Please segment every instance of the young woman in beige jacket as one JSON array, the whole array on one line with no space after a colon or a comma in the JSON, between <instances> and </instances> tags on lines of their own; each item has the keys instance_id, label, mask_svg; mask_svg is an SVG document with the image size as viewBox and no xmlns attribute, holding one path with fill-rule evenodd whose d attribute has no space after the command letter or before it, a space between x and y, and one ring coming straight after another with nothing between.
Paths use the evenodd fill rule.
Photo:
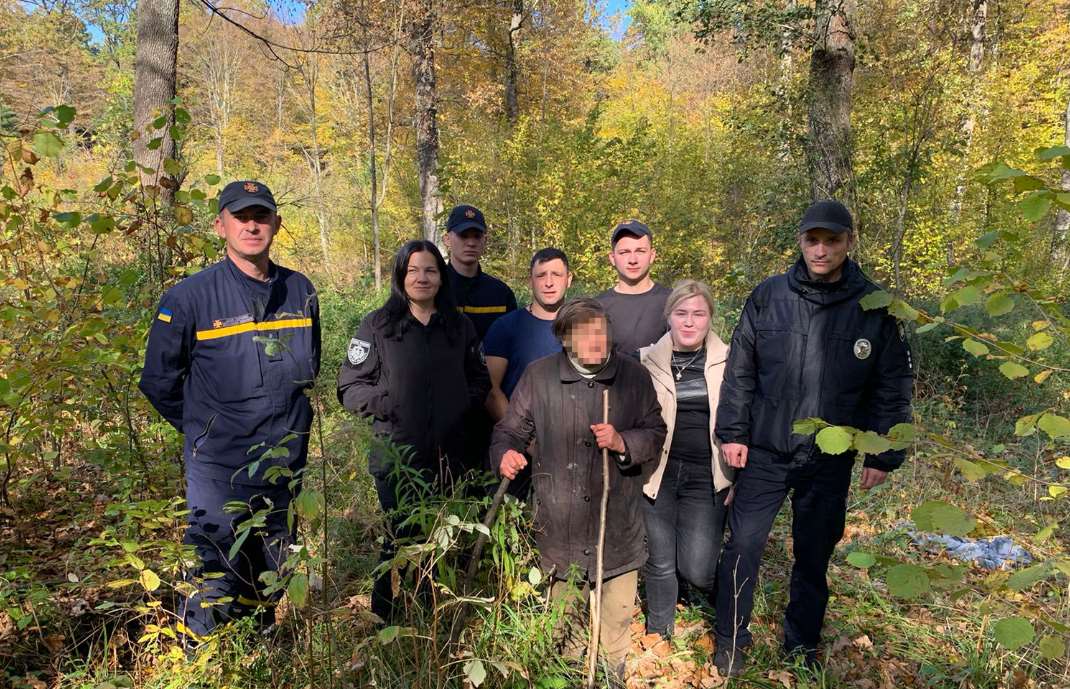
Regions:
<instances>
[{"instance_id":1,"label":"young woman in beige jacket","mask_svg":"<svg viewBox=\"0 0 1070 689\"><path fill-rule=\"evenodd\" d=\"M678 576L707 596L711 605L733 473L725 462L713 433L718 398L729 348L710 328L714 307L709 288L701 282L685 280L678 283L666 301L665 314L670 329L658 342L641 350L640 357L652 378L668 433L657 464L644 484L644 514L650 555L643 569L647 601L646 632L672 636L674 613L679 592Z\"/></svg>"}]
</instances>

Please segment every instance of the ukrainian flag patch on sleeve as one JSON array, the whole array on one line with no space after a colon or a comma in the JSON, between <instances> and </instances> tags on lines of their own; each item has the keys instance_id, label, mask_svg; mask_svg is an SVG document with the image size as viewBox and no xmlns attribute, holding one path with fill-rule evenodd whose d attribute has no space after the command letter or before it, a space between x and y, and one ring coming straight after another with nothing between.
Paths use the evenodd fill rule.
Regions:
<instances>
[{"instance_id":1,"label":"ukrainian flag patch on sleeve","mask_svg":"<svg viewBox=\"0 0 1070 689\"><path fill-rule=\"evenodd\" d=\"M171 310L161 307L158 312L157 319L165 323L169 323L172 321L173 313Z\"/></svg>"}]
</instances>

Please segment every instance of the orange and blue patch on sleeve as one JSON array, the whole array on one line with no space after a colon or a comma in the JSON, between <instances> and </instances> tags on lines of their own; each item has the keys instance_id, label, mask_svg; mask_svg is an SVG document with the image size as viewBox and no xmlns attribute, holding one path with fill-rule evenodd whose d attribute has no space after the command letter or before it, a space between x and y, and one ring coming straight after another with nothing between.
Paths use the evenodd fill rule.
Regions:
<instances>
[{"instance_id":1,"label":"orange and blue patch on sleeve","mask_svg":"<svg viewBox=\"0 0 1070 689\"><path fill-rule=\"evenodd\" d=\"M173 313L171 310L164 308L160 308L158 312L157 319L165 323L169 323L172 321Z\"/></svg>"}]
</instances>

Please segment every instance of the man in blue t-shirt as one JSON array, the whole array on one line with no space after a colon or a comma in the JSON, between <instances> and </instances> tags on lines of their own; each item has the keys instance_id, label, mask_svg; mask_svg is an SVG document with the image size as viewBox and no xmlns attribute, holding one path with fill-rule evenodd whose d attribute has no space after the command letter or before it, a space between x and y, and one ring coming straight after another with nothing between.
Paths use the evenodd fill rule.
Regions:
<instances>
[{"instance_id":1,"label":"man in blue t-shirt","mask_svg":"<svg viewBox=\"0 0 1070 689\"><path fill-rule=\"evenodd\" d=\"M562 351L561 342L552 334L552 325L557 312L563 302L573 279L566 254L557 248L544 248L535 253L531 259L529 279L533 302L526 308L513 311L497 319L489 328L483 342L486 364L491 376L492 388L486 402L487 411L496 423L505 415L510 396L527 366L536 360ZM510 493L518 497L525 497L530 483L530 469L526 469L510 484Z\"/></svg>"}]
</instances>

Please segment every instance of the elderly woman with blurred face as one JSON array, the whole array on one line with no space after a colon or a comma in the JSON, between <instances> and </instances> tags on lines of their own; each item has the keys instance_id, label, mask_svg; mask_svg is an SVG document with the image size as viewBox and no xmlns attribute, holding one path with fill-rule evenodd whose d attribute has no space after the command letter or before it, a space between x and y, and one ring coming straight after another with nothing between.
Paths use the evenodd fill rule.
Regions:
<instances>
[{"instance_id":1,"label":"elderly woman with blurred face","mask_svg":"<svg viewBox=\"0 0 1070 689\"><path fill-rule=\"evenodd\" d=\"M565 304L556 314L552 330L564 347L562 352L535 361L526 368L493 435L492 454L502 475L512 480L528 461L523 452L534 437L539 451L532 457L533 518L542 567L550 576L550 599L561 602L565 611L554 634L562 653L578 655L587 636L583 618L589 590L598 588L597 544L600 527L603 474L602 449L608 451L609 461L602 582L600 648L617 680L623 677L624 658L630 646L629 626L634 608L639 570L646 557L640 502L643 484L641 465L658 460L666 430L649 375L634 358L614 352L611 325L602 305L593 299L576 299ZM608 391L608 419L603 418L603 392ZM579 573L578 586L569 586L569 572Z\"/></svg>"},{"instance_id":2,"label":"elderly woman with blurred face","mask_svg":"<svg viewBox=\"0 0 1070 689\"><path fill-rule=\"evenodd\" d=\"M711 605L733 473L724 460L713 436L715 413L729 347L710 329L714 306L708 287L699 281L685 280L678 283L667 299L665 313L670 330L657 342L640 350L641 361L651 375L668 433L657 464L644 485L644 513L650 555L644 567L647 612L646 631L668 637L672 635L679 584L678 577L706 595Z\"/></svg>"}]
</instances>

